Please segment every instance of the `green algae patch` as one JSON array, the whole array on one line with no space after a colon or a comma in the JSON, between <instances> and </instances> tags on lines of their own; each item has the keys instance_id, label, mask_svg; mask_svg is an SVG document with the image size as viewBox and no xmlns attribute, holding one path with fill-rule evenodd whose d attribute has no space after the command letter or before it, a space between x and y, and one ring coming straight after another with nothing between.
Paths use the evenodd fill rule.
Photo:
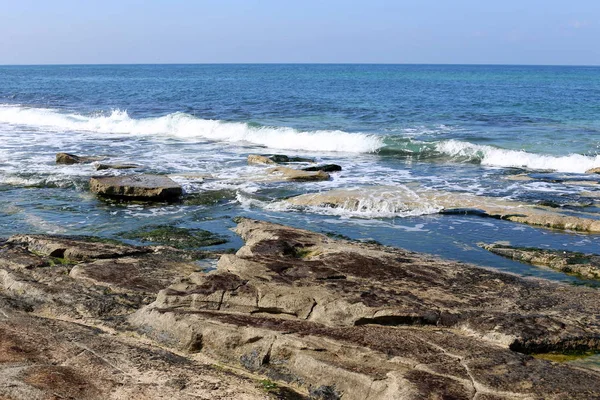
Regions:
<instances>
[{"instance_id":1,"label":"green algae patch","mask_svg":"<svg viewBox=\"0 0 600 400\"><path fill-rule=\"evenodd\" d=\"M180 249L190 249L217 245L227 243L227 239L212 232L200 229L188 229L165 225L154 225L144 227L138 230L121 233L120 236L126 239L137 240L139 241L171 246Z\"/></svg>"},{"instance_id":2,"label":"green algae patch","mask_svg":"<svg viewBox=\"0 0 600 400\"><path fill-rule=\"evenodd\" d=\"M553 352L547 353L531 354L535 358L560 363L572 362L590 357L598 353L594 351L572 351L568 352Z\"/></svg>"},{"instance_id":3,"label":"green algae patch","mask_svg":"<svg viewBox=\"0 0 600 400\"><path fill-rule=\"evenodd\" d=\"M213 206L225 203L236 198L236 191L234 190L222 189L224 190L215 190L205 191L198 193L193 193L186 195L182 200L182 204L190 206Z\"/></svg>"}]
</instances>

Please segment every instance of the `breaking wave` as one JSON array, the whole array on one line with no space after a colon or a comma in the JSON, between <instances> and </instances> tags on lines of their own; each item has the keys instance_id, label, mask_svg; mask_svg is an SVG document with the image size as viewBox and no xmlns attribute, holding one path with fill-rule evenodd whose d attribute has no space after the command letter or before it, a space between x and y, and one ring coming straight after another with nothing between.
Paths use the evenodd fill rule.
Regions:
<instances>
[{"instance_id":1,"label":"breaking wave","mask_svg":"<svg viewBox=\"0 0 600 400\"><path fill-rule=\"evenodd\" d=\"M133 119L125 111L115 110L109 115L100 115L88 116L77 114L66 114L50 109L31 108L11 106L2 106L0 110L0 123L25 126L55 131L83 131L113 134L154 135L168 135L180 138L230 142L242 142L277 149L334 152L367 153L376 151L383 146L382 137L360 133L351 133L335 130L300 131L289 127L272 127L252 126L246 123L199 119L191 115L178 112L155 118Z\"/></svg>"},{"instance_id":2,"label":"breaking wave","mask_svg":"<svg viewBox=\"0 0 600 400\"><path fill-rule=\"evenodd\" d=\"M163 135L193 140L205 140L256 145L274 149L322 152L377 153L382 155L407 156L427 160L439 159L445 161L464 163L476 163L489 166L522 168L534 170L549 170L571 173L582 173L591 168L600 167L600 156L588 156L577 154L560 156L530 153L525 151L509 150L487 145L480 145L454 139L428 142L415 140L405 136L380 135L329 130L302 131L288 127L278 127L256 126L252 124L201 119L185 113L173 113L161 117L136 119L130 117L126 111L114 110L110 114L84 115L73 113L65 113L57 110L6 105L0 107L0 124L22 126L49 131L70 132L94 132L108 134Z\"/></svg>"}]
</instances>

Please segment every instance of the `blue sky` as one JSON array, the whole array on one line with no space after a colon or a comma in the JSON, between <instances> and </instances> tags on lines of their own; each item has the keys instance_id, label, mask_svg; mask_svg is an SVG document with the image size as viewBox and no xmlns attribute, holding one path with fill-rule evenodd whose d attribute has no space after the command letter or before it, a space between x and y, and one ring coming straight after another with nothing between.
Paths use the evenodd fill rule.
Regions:
<instances>
[{"instance_id":1,"label":"blue sky","mask_svg":"<svg viewBox=\"0 0 600 400\"><path fill-rule=\"evenodd\" d=\"M554 64L600 65L600 0L436 0L373 0L367 1L337 0L89 0L0 0L0 64L141 63L279 63L419 63Z\"/></svg>"}]
</instances>

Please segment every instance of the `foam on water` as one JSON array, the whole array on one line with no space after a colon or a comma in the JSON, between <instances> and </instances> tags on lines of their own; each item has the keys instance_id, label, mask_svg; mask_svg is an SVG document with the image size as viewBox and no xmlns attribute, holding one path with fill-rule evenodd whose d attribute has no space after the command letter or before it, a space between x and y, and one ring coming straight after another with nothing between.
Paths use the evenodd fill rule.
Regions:
<instances>
[{"instance_id":1,"label":"foam on water","mask_svg":"<svg viewBox=\"0 0 600 400\"><path fill-rule=\"evenodd\" d=\"M242 192L237 192L237 199L239 203L246 208L257 207L267 210L279 212L294 211L302 211L316 214L338 216L344 218L359 218L363 219L382 218L408 217L433 214L439 213L443 208L425 199L419 199L415 193L415 197L420 201L407 201L406 195L402 196L394 196L387 192L374 191L370 193L367 191L355 201L349 201L335 207L321 206L298 206L285 201L277 201L269 202L256 199L246 195ZM405 192L409 191L405 186L398 187Z\"/></svg>"},{"instance_id":2,"label":"foam on water","mask_svg":"<svg viewBox=\"0 0 600 400\"><path fill-rule=\"evenodd\" d=\"M242 142L277 149L334 152L363 153L374 152L384 145L381 137L360 133L351 133L335 130L301 131L287 127L256 127L243 123L200 119L185 113L173 113L162 117L139 119L131 118L126 111L115 110L109 115L97 115L87 116L73 113L67 114L50 109L33 108L9 106L1 106L0 111L0 123L59 131L85 131L116 134L153 135L168 135L186 139L201 139L228 142Z\"/></svg>"},{"instance_id":3,"label":"foam on water","mask_svg":"<svg viewBox=\"0 0 600 400\"><path fill-rule=\"evenodd\" d=\"M586 170L600 166L600 155L592 156L586 156L578 154L572 154L564 156L557 156L529 153L524 151L508 150L485 145L480 145L454 140L448 140L437 143L435 147L437 151L450 157L472 159L470 160L478 161L483 165L501 167L510 167L523 168L535 170L549 170L572 173L584 173Z\"/></svg>"}]
</instances>

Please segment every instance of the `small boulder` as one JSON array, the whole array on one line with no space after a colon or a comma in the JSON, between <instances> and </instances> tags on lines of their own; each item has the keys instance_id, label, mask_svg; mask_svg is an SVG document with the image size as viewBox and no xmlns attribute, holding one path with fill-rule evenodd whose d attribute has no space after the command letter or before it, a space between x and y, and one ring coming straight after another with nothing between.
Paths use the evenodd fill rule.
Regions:
<instances>
[{"instance_id":1,"label":"small boulder","mask_svg":"<svg viewBox=\"0 0 600 400\"><path fill-rule=\"evenodd\" d=\"M304 171L314 171L333 172L338 172L342 170L342 167L338 165L334 164L323 164L325 165L314 166L303 168L301 169Z\"/></svg>"},{"instance_id":2,"label":"small boulder","mask_svg":"<svg viewBox=\"0 0 600 400\"><path fill-rule=\"evenodd\" d=\"M276 167L267 171L271 174L275 174L282 175L285 180L290 181L321 181L330 179L330 175L323 171L306 171L294 169L286 167Z\"/></svg>"},{"instance_id":3,"label":"small boulder","mask_svg":"<svg viewBox=\"0 0 600 400\"><path fill-rule=\"evenodd\" d=\"M588 174L600 174L600 167L597 167L589 169L585 172Z\"/></svg>"},{"instance_id":4,"label":"small boulder","mask_svg":"<svg viewBox=\"0 0 600 400\"><path fill-rule=\"evenodd\" d=\"M123 198L151 200L170 200L179 198L183 192L182 187L174 181L165 176L159 175L131 175L127 176L105 177L92 177L90 180L90 189L92 192L102 196Z\"/></svg>"},{"instance_id":5,"label":"small boulder","mask_svg":"<svg viewBox=\"0 0 600 400\"><path fill-rule=\"evenodd\" d=\"M56 164L63 164L68 165L84 163L92 163L92 162L104 160L107 157L95 156L78 156L73 154L65 153L56 153Z\"/></svg>"}]
</instances>

